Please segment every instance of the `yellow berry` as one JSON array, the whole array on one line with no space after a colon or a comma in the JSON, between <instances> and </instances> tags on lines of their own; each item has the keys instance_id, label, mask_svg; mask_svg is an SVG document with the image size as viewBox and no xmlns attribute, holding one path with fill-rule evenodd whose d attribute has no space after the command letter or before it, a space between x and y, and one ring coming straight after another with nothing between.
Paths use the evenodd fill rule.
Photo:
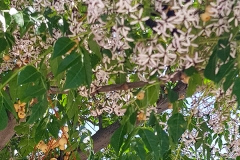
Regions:
<instances>
[{"instance_id":1,"label":"yellow berry","mask_svg":"<svg viewBox=\"0 0 240 160\"><path fill-rule=\"evenodd\" d=\"M62 137L59 141L59 145L61 146L65 146L63 145L67 144L67 139L64 137Z\"/></svg>"},{"instance_id":2,"label":"yellow berry","mask_svg":"<svg viewBox=\"0 0 240 160\"><path fill-rule=\"evenodd\" d=\"M168 103L168 109L172 109L173 107L172 103Z\"/></svg>"},{"instance_id":3,"label":"yellow berry","mask_svg":"<svg viewBox=\"0 0 240 160\"><path fill-rule=\"evenodd\" d=\"M43 152L44 152L44 153L48 151L48 146L46 144L42 144L39 149Z\"/></svg>"},{"instance_id":4,"label":"yellow berry","mask_svg":"<svg viewBox=\"0 0 240 160\"><path fill-rule=\"evenodd\" d=\"M65 146L64 145L60 145L59 148L61 150L65 150Z\"/></svg>"},{"instance_id":5,"label":"yellow berry","mask_svg":"<svg viewBox=\"0 0 240 160\"><path fill-rule=\"evenodd\" d=\"M206 12L200 15L202 21L205 22L209 21L211 18L209 13Z\"/></svg>"},{"instance_id":6,"label":"yellow berry","mask_svg":"<svg viewBox=\"0 0 240 160\"><path fill-rule=\"evenodd\" d=\"M212 13L211 8L212 10L212 6L208 5L205 9L205 13L206 12L210 14Z\"/></svg>"},{"instance_id":7,"label":"yellow berry","mask_svg":"<svg viewBox=\"0 0 240 160\"><path fill-rule=\"evenodd\" d=\"M49 160L57 160L57 158L52 158Z\"/></svg>"},{"instance_id":8,"label":"yellow berry","mask_svg":"<svg viewBox=\"0 0 240 160\"><path fill-rule=\"evenodd\" d=\"M69 131L68 126L64 126L63 129L66 133L67 132Z\"/></svg>"},{"instance_id":9,"label":"yellow berry","mask_svg":"<svg viewBox=\"0 0 240 160\"><path fill-rule=\"evenodd\" d=\"M10 60L10 56L8 55L4 55L3 58L4 61L9 61Z\"/></svg>"},{"instance_id":10,"label":"yellow berry","mask_svg":"<svg viewBox=\"0 0 240 160\"><path fill-rule=\"evenodd\" d=\"M137 99L140 100L144 99L144 93L145 92L141 91L137 94Z\"/></svg>"},{"instance_id":11,"label":"yellow berry","mask_svg":"<svg viewBox=\"0 0 240 160\"><path fill-rule=\"evenodd\" d=\"M137 120L139 121L144 120L146 120L146 116L144 112L141 111L137 116Z\"/></svg>"},{"instance_id":12,"label":"yellow berry","mask_svg":"<svg viewBox=\"0 0 240 160\"><path fill-rule=\"evenodd\" d=\"M14 104L15 111L18 112L20 109L20 105L18 104Z\"/></svg>"},{"instance_id":13,"label":"yellow berry","mask_svg":"<svg viewBox=\"0 0 240 160\"><path fill-rule=\"evenodd\" d=\"M186 84L190 83L189 82L190 77L189 77L184 73L182 73L180 79L181 77L181 81Z\"/></svg>"},{"instance_id":14,"label":"yellow berry","mask_svg":"<svg viewBox=\"0 0 240 160\"><path fill-rule=\"evenodd\" d=\"M36 147L37 148L39 149L41 145L45 144L42 140L40 141L39 142Z\"/></svg>"},{"instance_id":15,"label":"yellow berry","mask_svg":"<svg viewBox=\"0 0 240 160\"><path fill-rule=\"evenodd\" d=\"M24 112L20 110L18 113L18 117L21 119L25 118L26 115L25 112Z\"/></svg>"}]
</instances>

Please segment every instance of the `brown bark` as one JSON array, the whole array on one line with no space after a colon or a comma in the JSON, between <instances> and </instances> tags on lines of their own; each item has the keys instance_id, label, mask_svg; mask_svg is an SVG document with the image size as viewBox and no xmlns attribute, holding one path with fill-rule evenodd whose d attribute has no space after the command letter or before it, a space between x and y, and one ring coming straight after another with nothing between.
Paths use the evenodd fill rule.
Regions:
<instances>
[{"instance_id":1,"label":"brown bark","mask_svg":"<svg viewBox=\"0 0 240 160\"><path fill-rule=\"evenodd\" d=\"M10 113L8 117L8 119L9 117L7 126L4 130L0 130L0 150L2 150L10 140L13 136L15 133L14 128L17 124L17 122L13 115L13 114Z\"/></svg>"}]
</instances>

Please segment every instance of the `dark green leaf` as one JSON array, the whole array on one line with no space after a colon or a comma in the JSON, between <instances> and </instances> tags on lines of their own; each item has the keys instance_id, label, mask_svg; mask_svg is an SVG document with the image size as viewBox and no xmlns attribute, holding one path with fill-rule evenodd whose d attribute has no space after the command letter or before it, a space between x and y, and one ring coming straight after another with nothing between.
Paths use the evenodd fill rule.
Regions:
<instances>
[{"instance_id":1,"label":"dark green leaf","mask_svg":"<svg viewBox=\"0 0 240 160\"><path fill-rule=\"evenodd\" d=\"M102 59L102 55L100 51L100 46L95 42L97 41L93 40L94 36L93 35L91 36L90 37L88 42L90 50L94 52L100 59Z\"/></svg>"},{"instance_id":2,"label":"dark green leaf","mask_svg":"<svg viewBox=\"0 0 240 160\"><path fill-rule=\"evenodd\" d=\"M158 140L158 142L160 146L159 148L160 152L160 156L163 158L165 153L169 150L169 138L166 132L160 128L159 124L157 122L156 128Z\"/></svg>"},{"instance_id":3,"label":"dark green leaf","mask_svg":"<svg viewBox=\"0 0 240 160\"><path fill-rule=\"evenodd\" d=\"M144 148L144 144L138 140L136 142L136 146L135 144L134 148L136 152L139 156L141 159L142 160L146 160L146 155L147 157L146 152L146 150Z\"/></svg>"},{"instance_id":4,"label":"dark green leaf","mask_svg":"<svg viewBox=\"0 0 240 160\"><path fill-rule=\"evenodd\" d=\"M124 136L126 135L127 131L127 123L125 123L125 124L121 126L116 130L111 138L110 143L117 155L119 154L120 149L123 144L124 140Z\"/></svg>"},{"instance_id":5,"label":"dark green leaf","mask_svg":"<svg viewBox=\"0 0 240 160\"><path fill-rule=\"evenodd\" d=\"M41 140L42 140L46 131L46 124L45 119L42 119L38 125L36 129L35 136L35 142L37 143Z\"/></svg>"},{"instance_id":6,"label":"dark green leaf","mask_svg":"<svg viewBox=\"0 0 240 160\"><path fill-rule=\"evenodd\" d=\"M82 48L81 49L84 55L84 63L83 68L86 76L85 77L85 81L88 86L89 87L90 87L92 80L92 70L91 61L89 55L89 53L86 49Z\"/></svg>"},{"instance_id":7,"label":"dark green leaf","mask_svg":"<svg viewBox=\"0 0 240 160\"><path fill-rule=\"evenodd\" d=\"M185 70L184 71L185 74L190 77L191 76L195 73L197 73L197 71L195 67L191 66L191 67Z\"/></svg>"},{"instance_id":8,"label":"dark green leaf","mask_svg":"<svg viewBox=\"0 0 240 160\"><path fill-rule=\"evenodd\" d=\"M31 82L34 82L41 77L41 73L37 71L38 70L34 67L30 65L29 65L27 66L23 69L23 70L19 72L17 80L17 84L20 85Z\"/></svg>"},{"instance_id":9,"label":"dark green leaf","mask_svg":"<svg viewBox=\"0 0 240 160\"><path fill-rule=\"evenodd\" d=\"M224 62L226 61L230 54L230 47L228 39L220 39L218 43L218 49L217 54L220 59ZM223 47L221 46L222 44L223 46Z\"/></svg>"},{"instance_id":10,"label":"dark green leaf","mask_svg":"<svg viewBox=\"0 0 240 160\"><path fill-rule=\"evenodd\" d=\"M4 51L7 47L7 43L8 44L5 38L0 38L0 53Z\"/></svg>"},{"instance_id":11,"label":"dark green leaf","mask_svg":"<svg viewBox=\"0 0 240 160\"><path fill-rule=\"evenodd\" d=\"M57 139L58 138L58 134L59 132L60 126L59 122L55 116L53 116L51 117L52 121L51 121L47 124L47 128L50 133L53 137Z\"/></svg>"},{"instance_id":12,"label":"dark green leaf","mask_svg":"<svg viewBox=\"0 0 240 160\"><path fill-rule=\"evenodd\" d=\"M27 119L27 123L31 124L38 120L40 118L42 118L48 107L44 102L40 102L36 104L32 107L32 112L28 120Z\"/></svg>"},{"instance_id":13,"label":"dark green leaf","mask_svg":"<svg viewBox=\"0 0 240 160\"><path fill-rule=\"evenodd\" d=\"M237 75L238 71L234 69L235 70L233 70L227 75L223 84L223 88L226 93L227 90L233 83L234 82Z\"/></svg>"},{"instance_id":14,"label":"dark green leaf","mask_svg":"<svg viewBox=\"0 0 240 160\"><path fill-rule=\"evenodd\" d=\"M217 64L217 55L216 57L217 50L217 46L216 46L213 51L212 55L211 55L207 65L204 71L204 76L208 79L213 80L211 81L215 81L215 72Z\"/></svg>"},{"instance_id":15,"label":"dark green leaf","mask_svg":"<svg viewBox=\"0 0 240 160\"><path fill-rule=\"evenodd\" d=\"M7 32L6 31L5 35L7 42L10 48L12 49L12 47L15 43L15 39L13 35L11 33ZM1 41L0 45L0 49L2 48L1 45L3 45ZM7 45L6 44L6 46L7 46ZM0 52L1 52L2 51L0 51Z\"/></svg>"},{"instance_id":16,"label":"dark green leaf","mask_svg":"<svg viewBox=\"0 0 240 160\"><path fill-rule=\"evenodd\" d=\"M171 89L168 89L168 98L171 103L172 103L178 100L179 96L177 92Z\"/></svg>"},{"instance_id":17,"label":"dark green leaf","mask_svg":"<svg viewBox=\"0 0 240 160\"><path fill-rule=\"evenodd\" d=\"M56 58L57 57L65 54L71 50L73 49L76 44L76 42L72 41L70 38L66 37L62 37L60 38L56 41L56 42L54 46L53 54L52 55L52 59Z\"/></svg>"},{"instance_id":18,"label":"dark green leaf","mask_svg":"<svg viewBox=\"0 0 240 160\"><path fill-rule=\"evenodd\" d=\"M177 114L173 114L169 119L167 123L169 127L169 133L172 138L174 143L177 143L178 141L178 140L185 131L187 127L187 123L184 118L184 116L180 113L175 113Z\"/></svg>"},{"instance_id":19,"label":"dark green leaf","mask_svg":"<svg viewBox=\"0 0 240 160\"><path fill-rule=\"evenodd\" d=\"M150 130L145 128L143 128L139 130L139 134L147 148L148 148L148 150L154 153L154 155L155 159L159 159L159 155L158 140L157 142L156 137L153 131Z\"/></svg>"},{"instance_id":20,"label":"dark green leaf","mask_svg":"<svg viewBox=\"0 0 240 160\"><path fill-rule=\"evenodd\" d=\"M215 79L216 84L217 83L220 82L223 78L224 77L232 70L234 66L234 62L236 62L234 60L230 60L228 63L224 64L220 67Z\"/></svg>"},{"instance_id":21,"label":"dark green leaf","mask_svg":"<svg viewBox=\"0 0 240 160\"><path fill-rule=\"evenodd\" d=\"M237 98L238 103L238 107L240 103L240 77L237 77L234 83L233 90L233 94L235 94Z\"/></svg>"},{"instance_id":22,"label":"dark green leaf","mask_svg":"<svg viewBox=\"0 0 240 160\"><path fill-rule=\"evenodd\" d=\"M8 118L6 110L4 106L4 101L2 95L0 98L0 130L3 130L5 127L6 129L6 127L8 123Z\"/></svg>"},{"instance_id":23,"label":"dark green leaf","mask_svg":"<svg viewBox=\"0 0 240 160\"><path fill-rule=\"evenodd\" d=\"M80 54L79 54L75 52L74 52L64 58L60 63L58 67L57 71L55 75L57 75L62 72L66 70L74 65L80 61L81 61L80 57L81 58Z\"/></svg>"},{"instance_id":24,"label":"dark green leaf","mask_svg":"<svg viewBox=\"0 0 240 160\"><path fill-rule=\"evenodd\" d=\"M64 85L64 89L76 88L85 83L86 76L85 73L85 67L84 69L83 64L79 63L75 65L68 70L66 76L66 81Z\"/></svg>"}]
</instances>

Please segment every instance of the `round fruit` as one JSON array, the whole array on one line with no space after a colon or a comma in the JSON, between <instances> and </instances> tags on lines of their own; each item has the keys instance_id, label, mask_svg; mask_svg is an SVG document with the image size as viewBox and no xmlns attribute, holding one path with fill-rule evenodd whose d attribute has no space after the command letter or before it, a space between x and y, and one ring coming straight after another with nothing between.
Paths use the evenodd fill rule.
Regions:
<instances>
[{"instance_id":1,"label":"round fruit","mask_svg":"<svg viewBox=\"0 0 240 160\"><path fill-rule=\"evenodd\" d=\"M209 14L209 13L206 12L200 15L202 21L205 22L209 21L211 18Z\"/></svg>"},{"instance_id":2,"label":"round fruit","mask_svg":"<svg viewBox=\"0 0 240 160\"><path fill-rule=\"evenodd\" d=\"M43 152L45 152L43 153L47 152L48 148L49 147L45 144L42 144L39 149Z\"/></svg>"},{"instance_id":3,"label":"round fruit","mask_svg":"<svg viewBox=\"0 0 240 160\"><path fill-rule=\"evenodd\" d=\"M10 56L6 55L4 55L3 58L4 61L9 61L10 60Z\"/></svg>"},{"instance_id":4,"label":"round fruit","mask_svg":"<svg viewBox=\"0 0 240 160\"><path fill-rule=\"evenodd\" d=\"M40 149L40 146L44 144L45 144L42 140L40 141L39 142L36 147L36 148Z\"/></svg>"},{"instance_id":5,"label":"round fruit","mask_svg":"<svg viewBox=\"0 0 240 160\"><path fill-rule=\"evenodd\" d=\"M146 116L144 112L140 112L137 116L138 121L145 120L146 120Z\"/></svg>"},{"instance_id":6,"label":"round fruit","mask_svg":"<svg viewBox=\"0 0 240 160\"><path fill-rule=\"evenodd\" d=\"M15 111L18 112L20 109L20 105L18 104L14 104Z\"/></svg>"},{"instance_id":7,"label":"round fruit","mask_svg":"<svg viewBox=\"0 0 240 160\"><path fill-rule=\"evenodd\" d=\"M65 146L64 145L60 145L59 148L61 150L65 150Z\"/></svg>"},{"instance_id":8,"label":"round fruit","mask_svg":"<svg viewBox=\"0 0 240 160\"><path fill-rule=\"evenodd\" d=\"M25 118L26 115L23 111L19 111L18 113L18 117L21 119Z\"/></svg>"},{"instance_id":9,"label":"round fruit","mask_svg":"<svg viewBox=\"0 0 240 160\"><path fill-rule=\"evenodd\" d=\"M65 146L63 145L67 144L67 139L64 137L62 137L59 141L59 145L61 146Z\"/></svg>"},{"instance_id":10,"label":"round fruit","mask_svg":"<svg viewBox=\"0 0 240 160\"><path fill-rule=\"evenodd\" d=\"M144 97L144 93L145 92L141 91L137 94L137 99L140 100L142 100Z\"/></svg>"},{"instance_id":11,"label":"round fruit","mask_svg":"<svg viewBox=\"0 0 240 160\"><path fill-rule=\"evenodd\" d=\"M52 158L49 160L58 160L56 158Z\"/></svg>"},{"instance_id":12,"label":"round fruit","mask_svg":"<svg viewBox=\"0 0 240 160\"><path fill-rule=\"evenodd\" d=\"M64 126L63 130L66 132L68 132L69 131L68 126Z\"/></svg>"}]
</instances>

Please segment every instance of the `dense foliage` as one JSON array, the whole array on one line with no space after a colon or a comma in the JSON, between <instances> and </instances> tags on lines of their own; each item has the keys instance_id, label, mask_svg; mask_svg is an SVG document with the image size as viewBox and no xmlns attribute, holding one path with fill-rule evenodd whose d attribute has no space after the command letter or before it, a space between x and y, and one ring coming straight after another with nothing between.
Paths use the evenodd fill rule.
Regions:
<instances>
[{"instance_id":1,"label":"dense foliage","mask_svg":"<svg viewBox=\"0 0 240 160\"><path fill-rule=\"evenodd\" d=\"M5 0L0 2L0 103L0 130L7 130L11 115L17 120L13 136L0 150L0 159L48 159L52 158L65 159L79 159L86 155L91 159L165 159L190 159L239 158L240 154L239 124L240 84L239 70L240 66L240 34L239 30L240 14L240 1L236 0L63 0ZM97 139L108 137L110 142L103 150L94 149L95 141L91 138L88 123L100 130L117 123L121 123L113 134L103 135Z\"/></svg>"}]
</instances>

